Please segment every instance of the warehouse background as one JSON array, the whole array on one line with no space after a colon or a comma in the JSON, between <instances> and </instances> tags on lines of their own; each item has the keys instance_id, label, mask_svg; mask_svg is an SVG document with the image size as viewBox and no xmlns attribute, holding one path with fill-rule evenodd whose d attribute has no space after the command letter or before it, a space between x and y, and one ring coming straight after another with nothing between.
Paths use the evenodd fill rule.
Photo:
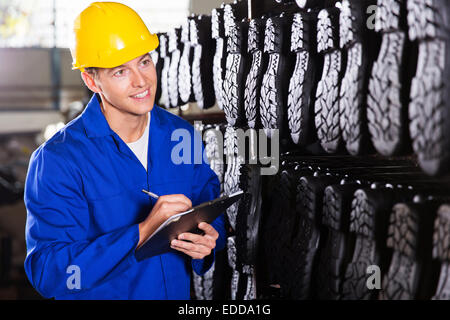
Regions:
<instances>
[{"instance_id":1,"label":"warehouse background","mask_svg":"<svg viewBox=\"0 0 450 320\"><path fill-rule=\"evenodd\" d=\"M204 277L192 276L192 298L197 299L408 299L449 299L450 285L450 87L450 3L446 0L254 0L221 1L203 0L139 1L121 1L137 10L152 32L158 33L161 46L151 54L157 66L160 88L157 98L161 106L193 123L197 119L196 129L203 131L206 149L213 168L221 181L223 195L244 189L246 197L226 211L227 248L217 255L214 267ZM0 1L0 234L0 299L25 299L40 298L27 281L23 269L25 254L24 229L26 213L22 198L29 157L34 149L81 112L90 95L77 72L71 70L70 42L71 24L75 15L91 1L31 1ZM264 135L249 134L245 141L248 153L238 153L239 129L263 131ZM269 143L269 152L261 157L257 149L260 141ZM261 170L277 163L276 175L263 175ZM225 137L222 158L217 139L218 131ZM279 150L272 146L271 142L279 142ZM187 82L176 81L188 75Z\"/></svg>"}]
</instances>

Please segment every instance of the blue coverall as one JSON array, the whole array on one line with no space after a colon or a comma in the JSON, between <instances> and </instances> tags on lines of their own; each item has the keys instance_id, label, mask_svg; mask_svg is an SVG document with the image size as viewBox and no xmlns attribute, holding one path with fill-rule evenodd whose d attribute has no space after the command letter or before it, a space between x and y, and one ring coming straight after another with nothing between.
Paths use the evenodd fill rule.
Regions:
<instances>
[{"instance_id":1,"label":"blue coverall","mask_svg":"<svg viewBox=\"0 0 450 320\"><path fill-rule=\"evenodd\" d=\"M188 122L155 105L151 112L148 153L148 172L126 144L110 127L101 111L98 97L95 93L83 113L68 124L34 152L31 157L26 182L24 199L27 210L26 234L27 256L24 264L26 273L31 283L44 297L60 299L190 299L190 273L192 269L201 275L210 268L214 260L215 251L225 247L225 234L223 214L211 224L220 233L214 250L207 258L196 260L176 250L138 262L134 254L139 238L138 223L144 220L150 212L156 201L140 190L147 189L159 195L174 194L183 194L191 199L193 206L218 197L220 188L218 179L207 162L194 163L194 135L200 136ZM191 133L191 164L175 164L171 159L172 148L181 141L172 141L171 134L176 128L184 128ZM79 271L79 288L68 285L69 279L75 273L74 265ZM200 147L204 149L200 139Z\"/></svg>"}]
</instances>

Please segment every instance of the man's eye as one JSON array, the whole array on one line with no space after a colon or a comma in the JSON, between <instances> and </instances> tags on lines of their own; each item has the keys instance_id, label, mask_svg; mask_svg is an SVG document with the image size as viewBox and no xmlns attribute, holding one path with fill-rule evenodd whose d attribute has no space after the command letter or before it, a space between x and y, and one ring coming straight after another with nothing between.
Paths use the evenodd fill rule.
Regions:
<instances>
[{"instance_id":1,"label":"man's eye","mask_svg":"<svg viewBox=\"0 0 450 320\"><path fill-rule=\"evenodd\" d=\"M124 71L125 70L119 70L113 74L116 76L119 76L123 75Z\"/></svg>"},{"instance_id":2,"label":"man's eye","mask_svg":"<svg viewBox=\"0 0 450 320\"><path fill-rule=\"evenodd\" d=\"M142 63L144 66L149 64L150 62L150 60L148 59L144 60L143 59Z\"/></svg>"}]
</instances>

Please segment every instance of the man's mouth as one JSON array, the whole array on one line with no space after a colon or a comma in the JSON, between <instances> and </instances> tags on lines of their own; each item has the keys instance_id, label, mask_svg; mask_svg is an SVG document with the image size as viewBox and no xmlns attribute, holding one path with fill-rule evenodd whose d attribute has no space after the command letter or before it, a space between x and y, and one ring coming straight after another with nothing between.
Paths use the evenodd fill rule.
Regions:
<instances>
[{"instance_id":1,"label":"man's mouth","mask_svg":"<svg viewBox=\"0 0 450 320\"><path fill-rule=\"evenodd\" d=\"M143 92L138 94L137 94L133 96L130 97L137 99L142 99L148 96L149 95L149 91L148 89Z\"/></svg>"}]
</instances>

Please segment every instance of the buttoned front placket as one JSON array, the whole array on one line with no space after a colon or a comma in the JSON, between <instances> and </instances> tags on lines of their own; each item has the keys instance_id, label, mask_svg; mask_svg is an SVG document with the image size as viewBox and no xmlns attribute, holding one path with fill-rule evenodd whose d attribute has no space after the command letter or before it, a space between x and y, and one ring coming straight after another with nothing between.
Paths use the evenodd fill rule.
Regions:
<instances>
[{"instance_id":1,"label":"buttoned front placket","mask_svg":"<svg viewBox=\"0 0 450 320\"><path fill-rule=\"evenodd\" d=\"M154 177L152 174L156 164L154 160L158 159L163 154L168 151L167 149L168 145L164 143L169 135L169 127L163 127L164 123L161 123L161 118L157 115L157 111L155 107L154 107L151 112L150 126L149 131L149 137L147 161L148 161L147 166L148 167L147 174L147 190L152 191L156 190L152 188L152 181ZM168 299L167 285L167 281L168 281L165 270L165 265L164 260L162 255L159 256L161 271L163 277L164 285L165 298ZM149 197L151 203L152 209L157 200L152 197Z\"/></svg>"},{"instance_id":2,"label":"buttoned front placket","mask_svg":"<svg viewBox=\"0 0 450 320\"><path fill-rule=\"evenodd\" d=\"M136 188L136 192L141 192L143 197L147 198L152 209L157 200L147 195L141 191L143 189L151 191L156 190L152 188L156 179L152 173L154 169L154 159L166 159L167 156L168 148L167 140L170 133L170 127L164 125L157 113L157 111L154 106L151 112L148 142L147 159L147 171L133 152L117 134L111 130L111 136L112 136L120 154L130 159L130 164L139 169L129 171L133 173L138 173L138 177L133 177L135 181L139 181L139 188ZM167 285L169 279L167 279L167 272L165 272L165 267L166 263L163 255L159 256L161 271L165 286L164 285L166 299L168 298ZM159 163L158 166L161 170L163 166ZM158 172L159 176L164 173Z\"/></svg>"}]
</instances>

